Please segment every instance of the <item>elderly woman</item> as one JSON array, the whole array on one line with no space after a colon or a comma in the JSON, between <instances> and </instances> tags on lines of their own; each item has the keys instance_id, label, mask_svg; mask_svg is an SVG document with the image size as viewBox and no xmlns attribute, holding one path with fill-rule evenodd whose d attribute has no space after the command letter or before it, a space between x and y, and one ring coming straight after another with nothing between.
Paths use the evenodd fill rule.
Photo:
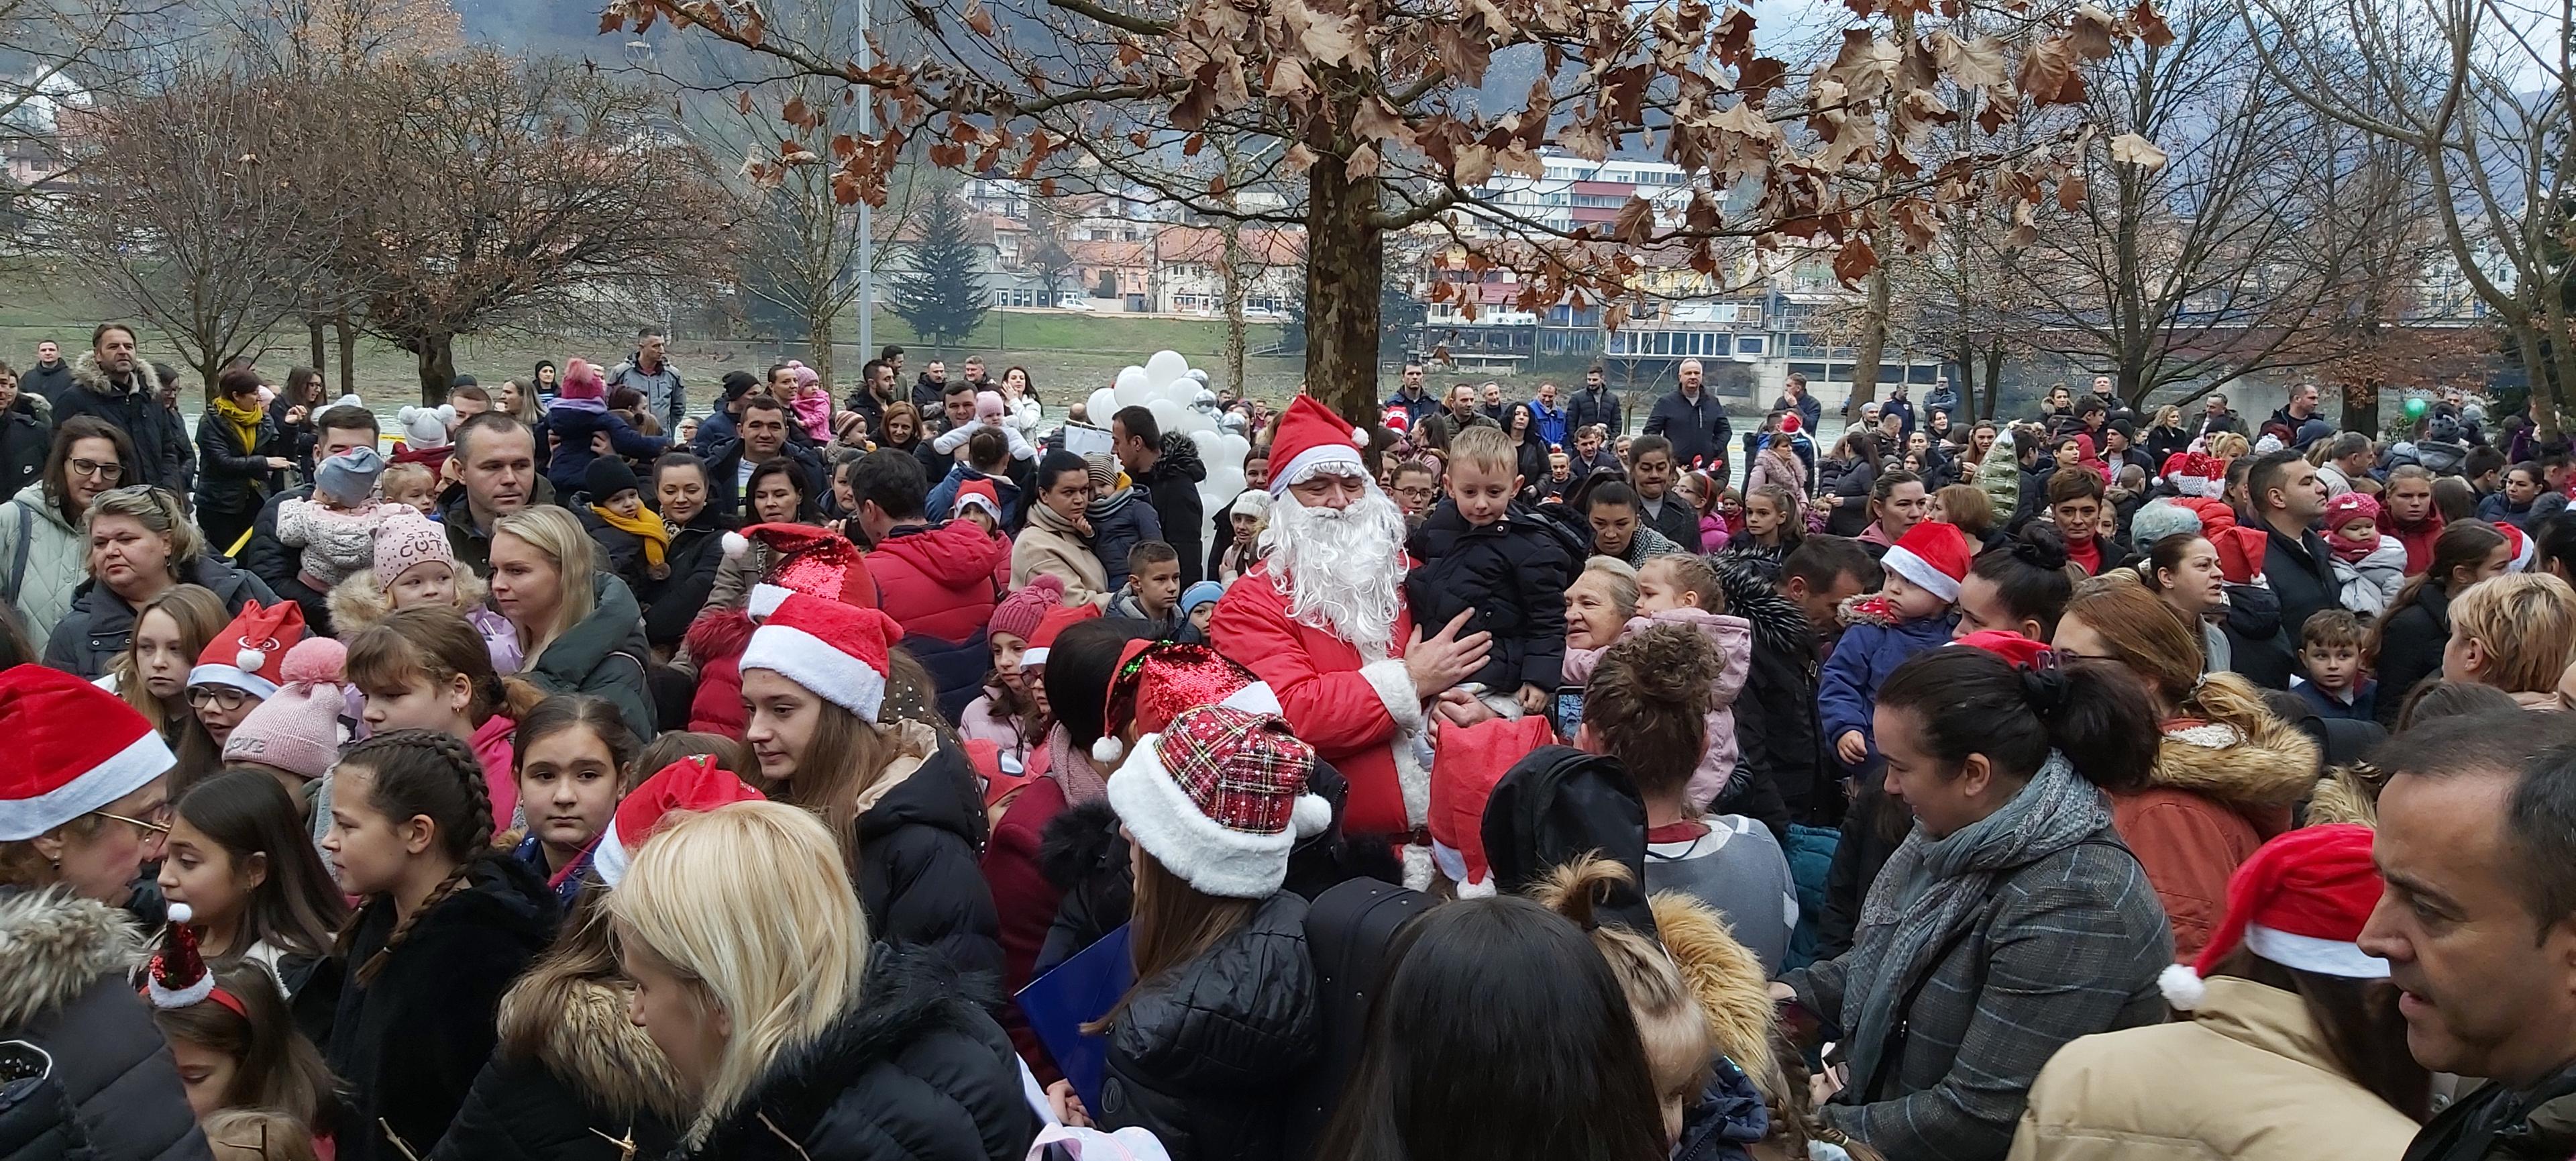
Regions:
<instances>
[{"instance_id":1,"label":"elderly woman","mask_svg":"<svg viewBox=\"0 0 2576 1161\"><path fill-rule=\"evenodd\" d=\"M191 582L215 592L227 614L238 614L246 603L274 604L278 598L259 578L209 553L197 527L189 521L176 495L164 489L133 485L99 493L88 507L83 520L88 546L87 580L75 588L69 610L53 627L45 653L45 663L92 680L105 674L116 656L128 648L140 608L174 585Z\"/></svg>"}]
</instances>

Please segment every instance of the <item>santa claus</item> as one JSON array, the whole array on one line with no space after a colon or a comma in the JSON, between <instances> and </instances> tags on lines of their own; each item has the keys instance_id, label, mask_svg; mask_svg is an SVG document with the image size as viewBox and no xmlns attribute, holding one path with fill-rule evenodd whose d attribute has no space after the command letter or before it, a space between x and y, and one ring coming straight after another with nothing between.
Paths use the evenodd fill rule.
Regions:
<instances>
[{"instance_id":1,"label":"santa claus","mask_svg":"<svg viewBox=\"0 0 2576 1161\"><path fill-rule=\"evenodd\" d=\"M1427 833L1429 789L1425 704L1480 668L1490 647L1488 634L1457 635L1465 615L1426 640L1411 622L1402 599L1402 580L1411 563L1403 550L1404 522L1395 503L1370 480L1360 454L1366 435L1302 394L1283 414L1271 447L1269 488L1277 500L1257 545L1259 562L1224 592L1208 628L1217 651L1244 664L1274 690L1291 729L1345 775L1350 785L1344 825L1349 834L1397 835L1405 845L1406 878L1418 885L1431 875Z\"/></svg>"}]
</instances>

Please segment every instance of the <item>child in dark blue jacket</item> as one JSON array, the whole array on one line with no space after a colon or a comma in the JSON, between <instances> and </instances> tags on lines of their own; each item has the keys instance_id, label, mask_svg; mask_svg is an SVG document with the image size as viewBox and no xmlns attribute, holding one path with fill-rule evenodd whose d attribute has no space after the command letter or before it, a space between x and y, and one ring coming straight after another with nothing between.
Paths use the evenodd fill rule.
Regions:
<instances>
[{"instance_id":1,"label":"child in dark blue jacket","mask_svg":"<svg viewBox=\"0 0 2576 1161\"><path fill-rule=\"evenodd\" d=\"M564 373L557 402L547 413L538 440L553 436L556 442L547 461L546 473L559 495L568 497L584 489L588 468L594 460L593 437L603 432L609 436L613 455L648 463L668 450L672 441L642 434L606 406L604 377L583 359L572 359Z\"/></svg>"},{"instance_id":2,"label":"child in dark blue jacket","mask_svg":"<svg viewBox=\"0 0 2576 1161\"><path fill-rule=\"evenodd\" d=\"M2301 628L2302 641L2299 657L2305 674L2292 679L2292 689L2323 719L2376 720L2376 682L2363 673L2361 657L2367 633L2354 613L2331 608L2312 615Z\"/></svg>"},{"instance_id":3,"label":"child in dark blue jacket","mask_svg":"<svg viewBox=\"0 0 2576 1161\"><path fill-rule=\"evenodd\" d=\"M1426 636L1437 633L1462 612L1472 613L1460 636L1482 631L1493 634L1487 662L1467 683L1496 712L1515 717L1544 710L1563 681L1565 638L1565 593L1583 548L1561 524L1512 503L1520 488L1516 451L1498 429L1474 426L1454 437L1447 481L1448 493L1408 541L1408 549L1419 562L1404 581L1408 608Z\"/></svg>"},{"instance_id":4,"label":"child in dark blue jacket","mask_svg":"<svg viewBox=\"0 0 2576 1161\"><path fill-rule=\"evenodd\" d=\"M1907 530L1881 560L1886 575L1880 592L1847 601L1842 611L1846 628L1821 673L1818 696L1823 737L1849 775L1864 772L1877 756L1871 733L1875 702L1881 684L1898 666L1915 655L1949 643L1956 618L1953 608L1973 553L1965 535L1955 525L1926 520Z\"/></svg>"}]
</instances>

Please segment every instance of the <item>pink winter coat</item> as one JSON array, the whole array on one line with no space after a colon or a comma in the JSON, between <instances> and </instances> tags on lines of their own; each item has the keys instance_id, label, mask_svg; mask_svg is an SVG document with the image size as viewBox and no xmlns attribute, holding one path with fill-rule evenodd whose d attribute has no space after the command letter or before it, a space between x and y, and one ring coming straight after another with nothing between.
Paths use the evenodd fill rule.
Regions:
<instances>
[{"instance_id":1,"label":"pink winter coat","mask_svg":"<svg viewBox=\"0 0 2576 1161\"><path fill-rule=\"evenodd\" d=\"M1748 621L1741 617L1708 613L1693 606L1630 618L1621 632L1622 639L1657 625L1681 625L1698 631L1715 646L1722 670L1711 687L1711 700L1705 723L1707 745L1700 762L1688 782L1688 802L1703 810L1725 790L1740 757L1732 705L1744 686L1749 668L1751 629ZM1587 684L1604 650L1567 647L1563 675L1568 684Z\"/></svg>"},{"instance_id":2,"label":"pink winter coat","mask_svg":"<svg viewBox=\"0 0 2576 1161\"><path fill-rule=\"evenodd\" d=\"M486 778L497 831L513 828L518 806L514 753L515 721L496 714L477 727L468 744L481 765Z\"/></svg>"},{"instance_id":3,"label":"pink winter coat","mask_svg":"<svg viewBox=\"0 0 2576 1161\"><path fill-rule=\"evenodd\" d=\"M1004 773L1023 774L1029 759L1032 740L1023 736L1019 719L996 712L997 695L992 686L986 686L984 693L968 705L960 716L957 731L961 741L987 740L995 745Z\"/></svg>"},{"instance_id":4,"label":"pink winter coat","mask_svg":"<svg viewBox=\"0 0 2576 1161\"><path fill-rule=\"evenodd\" d=\"M829 392L817 389L794 400L792 405L800 423L817 443L828 443L835 437L831 427L832 413L832 401Z\"/></svg>"}]
</instances>

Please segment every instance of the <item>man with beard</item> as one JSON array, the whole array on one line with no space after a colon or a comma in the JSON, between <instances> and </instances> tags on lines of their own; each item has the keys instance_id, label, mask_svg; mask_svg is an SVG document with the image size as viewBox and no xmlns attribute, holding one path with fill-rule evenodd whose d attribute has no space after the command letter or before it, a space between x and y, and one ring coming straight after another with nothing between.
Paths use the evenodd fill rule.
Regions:
<instances>
[{"instance_id":1,"label":"man with beard","mask_svg":"<svg viewBox=\"0 0 2576 1161\"><path fill-rule=\"evenodd\" d=\"M56 425L78 415L95 416L124 430L135 445L139 478L125 481L162 487L184 495L185 464L193 451L182 438L171 447L170 426L162 420L157 384L150 369L138 357L134 331L123 324L105 323L93 330L93 351L75 368L72 385L53 401Z\"/></svg>"},{"instance_id":2,"label":"man with beard","mask_svg":"<svg viewBox=\"0 0 2576 1161\"><path fill-rule=\"evenodd\" d=\"M1208 630L1217 651L1241 661L1276 692L1290 728L1347 777L1350 787L1344 822L1347 833L1411 837L1404 854L1407 884L1422 887L1432 874L1426 831L1429 791L1425 704L1481 668L1491 647L1488 633L1459 634L1465 614L1426 639L1412 622L1400 595L1410 562L1401 548L1405 527L1394 502L1370 480L1360 454L1366 436L1308 396L1300 395L1283 414L1273 443L1269 489L1278 500L1256 545L1261 560L1220 598Z\"/></svg>"}]
</instances>

